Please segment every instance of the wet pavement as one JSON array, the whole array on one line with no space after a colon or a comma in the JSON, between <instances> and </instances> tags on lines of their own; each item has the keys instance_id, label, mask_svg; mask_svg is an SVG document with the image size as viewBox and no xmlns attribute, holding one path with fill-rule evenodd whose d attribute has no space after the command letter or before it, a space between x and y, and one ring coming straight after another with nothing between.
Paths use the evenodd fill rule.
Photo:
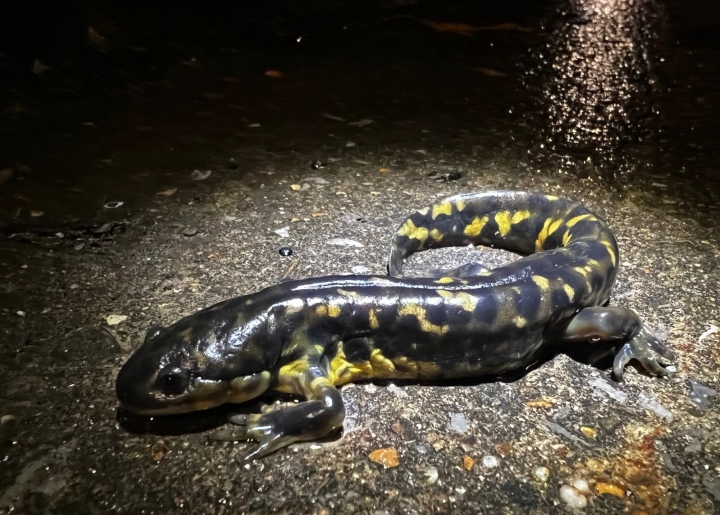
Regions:
<instances>
[{"instance_id":1,"label":"wet pavement","mask_svg":"<svg viewBox=\"0 0 720 515\"><path fill-rule=\"evenodd\" d=\"M203 6L203 11L75 6L70 12L31 3L4 32L15 43L0 53L3 87L0 126L0 448L0 513L564 513L576 502L587 513L714 513L720 509L719 367L720 151L720 9L706 2L576 1L519 7L517 1L480 9L471 3L377 2L362 8L331 2L237 13ZM244 444L229 441L217 412L142 428L118 419L113 385L118 369L153 323L167 324L218 301L277 283L281 279L354 272L383 274L389 238L408 213L452 193L487 189L534 190L579 200L610 222L621 247L621 267L611 304L634 308L678 353L678 373L662 381L630 368L623 383L614 382L607 371L559 355L520 377L437 385L357 384L341 389L349 413L342 438L293 446L252 464L237 461ZM460 265L476 255L466 248L421 253L408 263L407 274ZM396 450L399 465L387 468L369 459L374 450ZM492 265L509 258L504 252L483 250L479 259ZM343 237L362 246L328 244Z\"/></svg>"}]
</instances>

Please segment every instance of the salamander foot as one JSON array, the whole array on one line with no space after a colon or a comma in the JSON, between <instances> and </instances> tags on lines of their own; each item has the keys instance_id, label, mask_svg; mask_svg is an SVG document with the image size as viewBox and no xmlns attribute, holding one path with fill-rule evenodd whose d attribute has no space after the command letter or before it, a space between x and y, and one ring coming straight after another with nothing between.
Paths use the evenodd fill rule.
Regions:
<instances>
[{"instance_id":1,"label":"salamander foot","mask_svg":"<svg viewBox=\"0 0 720 515\"><path fill-rule=\"evenodd\" d=\"M613 372L618 382L623 380L624 369L628 362L634 359L638 361L648 373L657 376L666 376L671 373L656 359L659 357L671 363L675 360L675 354L667 348L664 344L643 325L639 332L630 340L623 345L617 353L613 365Z\"/></svg>"}]
</instances>

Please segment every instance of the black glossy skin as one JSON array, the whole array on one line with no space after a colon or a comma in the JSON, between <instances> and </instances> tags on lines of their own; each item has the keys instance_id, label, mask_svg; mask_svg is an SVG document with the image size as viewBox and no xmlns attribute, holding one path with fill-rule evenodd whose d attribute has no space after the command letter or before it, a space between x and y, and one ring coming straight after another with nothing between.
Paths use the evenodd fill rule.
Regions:
<instances>
[{"instance_id":1,"label":"black glossy skin","mask_svg":"<svg viewBox=\"0 0 720 515\"><path fill-rule=\"evenodd\" d=\"M151 330L146 341L122 368L117 381L117 395L124 407L137 413L158 414L194 411L229 402L244 402L270 389L305 396L307 401L263 414L233 417L232 421L246 427L246 436L261 444L244 455L255 459L293 442L321 437L341 425L345 413L336 386L353 381L376 378L428 379L482 375L510 370L532 364L542 346L563 342L586 342L619 348L613 370L619 379L628 360L637 359L653 374L664 375L668 372L656 362L655 353L668 358L670 354L628 308L605 308L618 267L618 247L609 227L586 209L565 199L519 192L492 192L455 196L410 216L392 239L388 276L333 276L285 282L256 293L223 302L185 318L165 330ZM489 272L466 266L440 277L398 277L402 262L408 255L428 248L471 244L489 245L531 255Z\"/></svg>"}]
</instances>

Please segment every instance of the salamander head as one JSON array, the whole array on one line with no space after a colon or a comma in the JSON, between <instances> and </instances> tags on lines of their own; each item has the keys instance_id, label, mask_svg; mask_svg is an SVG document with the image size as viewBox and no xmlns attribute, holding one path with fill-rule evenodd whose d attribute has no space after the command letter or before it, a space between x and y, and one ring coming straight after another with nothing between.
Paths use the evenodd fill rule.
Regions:
<instances>
[{"instance_id":1,"label":"salamander head","mask_svg":"<svg viewBox=\"0 0 720 515\"><path fill-rule=\"evenodd\" d=\"M236 326L239 317L228 320L217 316L207 316L206 310L181 320L167 329L153 327L147 333L144 342L122 367L117 377L116 392L123 408L135 414L156 415L184 413L211 408L228 402L241 403L257 397L269 387L272 376L271 369L277 358L274 347L267 337L267 321L261 316Z\"/></svg>"}]
</instances>

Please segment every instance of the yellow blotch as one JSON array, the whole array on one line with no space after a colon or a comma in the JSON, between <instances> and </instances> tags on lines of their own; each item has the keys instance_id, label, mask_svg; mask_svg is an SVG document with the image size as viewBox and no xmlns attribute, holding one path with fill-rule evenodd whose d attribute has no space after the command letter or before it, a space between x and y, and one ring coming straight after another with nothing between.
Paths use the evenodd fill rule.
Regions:
<instances>
[{"instance_id":1,"label":"yellow blotch","mask_svg":"<svg viewBox=\"0 0 720 515\"><path fill-rule=\"evenodd\" d=\"M179 334L183 340L183 341L188 342L190 341L193 332L193 328L192 327L188 327L188 328L184 330ZM239 326L241 324L244 322L240 322Z\"/></svg>"},{"instance_id":2,"label":"yellow blotch","mask_svg":"<svg viewBox=\"0 0 720 515\"><path fill-rule=\"evenodd\" d=\"M442 371L439 365L435 362L417 361L419 372L418 378L426 378L430 379L439 377Z\"/></svg>"},{"instance_id":3,"label":"yellow blotch","mask_svg":"<svg viewBox=\"0 0 720 515\"><path fill-rule=\"evenodd\" d=\"M562 219L553 221L552 219L547 219L544 224L543 228L540 232L536 241L536 251L540 251L543 250L543 246L547 238L555 232L563 223Z\"/></svg>"},{"instance_id":4,"label":"yellow blotch","mask_svg":"<svg viewBox=\"0 0 720 515\"><path fill-rule=\"evenodd\" d=\"M376 376L383 376L393 375L396 371L394 363L390 360L385 357L379 349L374 349L371 353L370 359L370 363Z\"/></svg>"},{"instance_id":5,"label":"yellow blotch","mask_svg":"<svg viewBox=\"0 0 720 515\"><path fill-rule=\"evenodd\" d=\"M436 280L435 281L435 282L441 284L445 284L454 282L455 279L451 277L442 277Z\"/></svg>"},{"instance_id":6,"label":"yellow blotch","mask_svg":"<svg viewBox=\"0 0 720 515\"><path fill-rule=\"evenodd\" d=\"M342 289L337 290L339 294L344 296L349 297L356 299L360 299L363 297L358 292L354 291L350 291Z\"/></svg>"},{"instance_id":7,"label":"yellow blotch","mask_svg":"<svg viewBox=\"0 0 720 515\"><path fill-rule=\"evenodd\" d=\"M572 269L576 272L580 274L584 277L587 276L587 275L590 270L587 269L587 267L573 267Z\"/></svg>"},{"instance_id":8,"label":"yellow blotch","mask_svg":"<svg viewBox=\"0 0 720 515\"><path fill-rule=\"evenodd\" d=\"M425 309L421 306L417 304L410 304L400 308L397 315L402 316L406 315L413 316L418 320L422 331L441 335L446 334L449 330L449 326L445 325L439 326L428 321Z\"/></svg>"},{"instance_id":9,"label":"yellow blotch","mask_svg":"<svg viewBox=\"0 0 720 515\"><path fill-rule=\"evenodd\" d=\"M417 227L411 220L407 220L403 225L398 231L398 235L404 235L412 239L416 239L424 242L427 238L429 233L428 229L424 227Z\"/></svg>"},{"instance_id":10,"label":"yellow blotch","mask_svg":"<svg viewBox=\"0 0 720 515\"><path fill-rule=\"evenodd\" d=\"M340 315L341 309L339 306L333 305L318 305L315 309L317 316L323 316L336 317Z\"/></svg>"},{"instance_id":11,"label":"yellow blotch","mask_svg":"<svg viewBox=\"0 0 720 515\"><path fill-rule=\"evenodd\" d=\"M564 283L563 288L569 299L571 302L574 298L575 294L574 289L569 285Z\"/></svg>"},{"instance_id":12,"label":"yellow blotch","mask_svg":"<svg viewBox=\"0 0 720 515\"><path fill-rule=\"evenodd\" d=\"M438 290L438 294L444 298L455 301L466 311L473 312L478 303L478 299L472 295L466 292L459 292L455 293L445 290Z\"/></svg>"},{"instance_id":13,"label":"yellow blotch","mask_svg":"<svg viewBox=\"0 0 720 515\"><path fill-rule=\"evenodd\" d=\"M498 231L500 236L504 236L510 229L511 225L509 212L505 211L501 211L495 215L495 220L498 226Z\"/></svg>"},{"instance_id":14,"label":"yellow blotch","mask_svg":"<svg viewBox=\"0 0 720 515\"><path fill-rule=\"evenodd\" d=\"M607 250L611 260L613 266L617 265L616 264L616 259L617 259L613 246L611 242L603 240L601 244L605 246Z\"/></svg>"},{"instance_id":15,"label":"yellow blotch","mask_svg":"<svg viewBox=\"0 0 720 515\"><path fill-rule=\"evenodd\" d=\"M550 195L546 195L545 198L550 201L554 201L558 200L558 197L556 196Z\"/></svg>"},{"instance_id":16,"label":"yellow blotch","mask_svg":"<svg viewBox=\"0 0 720 515\"><path fill-rule=\"evenodd\" d=\"M369 314L369 320L370 328L373 329L378 329L379 327L379 322L378 320L374 309L370 309Z\"/></svg>"},{"instance_id":17,"label":"yellow blotch","mask_svg":"<svg viewBox=\"0 0 720 515\"><path fill-rule=\"evenodd\" d=\"M279 373L278 373L281 380L296 377L307 371L309 367L309 364L307 358L302 358L287 364L280 368Z\"/></svg>"},{"instance_id":18,"label":"yellow blotch","mask_svg":"<svg viewBox=\"0 0 720 515\"><path fill-rule=\"evenodd\" d=\"M488 220L487 215L481 218L475 217L471 223L464 229L464 234L471 237L478 236L481 232Z\"/></svg>"},{"instance_id":19,"label":"yellow blotch","mask_svg":"<svg viewBox=\"0 0 720 515\"><path fill-rule=\"evenodd\" d=\"M432 239L437 242L441 241L444 235L437 229L432 229L429 234Z\"/></svg>"},{"instance_id":20,"label":"yellow blotch","mask_svg":"<svg viewBox=\"0 0 720 515\"><path fill-rule=\"evenodd\" d=\"M340 345L335 356L331 361L330 365L329 378L330 382L335 385L341 385L358 380L365 379L373 377L373 372L372 365L368 362L359 363L357 364L348 362L341 345Z\"/></svg>"},{"instance_id":21,"label":"yellow blotch","mask_svg":"<svg viewBox=\"0 0 720 515\"><path fill-rule=\"evenodd\" d=\"M470 312L474 311L476 306L478 302L478 298L466 292L459 292L456 296L461 302L463 309Z\"/></svg>"},{"instance_id":22,"label":"yellow blotch","mask_svg":"<svg viewBox=\"0 0 720 515\"><path fill-rule=\"evenodd\" d=\"M549 226L552 221L551 219L546 219L543 226L538 235L535 246L536 248L536 252L539 252L543 250L543 246L546 238L547 238L547 233Z\"/></svg>"},{"instance_id":23,"label":"yellow blotch","mask_svg":"<svg viewBox=\"0 0 720 515\"><path fill-rule=\"evenodd\" d=\"M573 218L566 223L567 228L568 227L572 227L582 220L595 220L595 218L592 214L588 213L585 213L587 214L580 215Z\"/></svg>"},{"instance_id":24,"label":"yellow blotch","mask_svg":"<svg viewBox=\"0 0 720 515\"><path fill-rule=\"evenodd\" d=\"M563 244L563 246L567 246L571 238L571 235L569 230L567 230L563 236L562 242Z\"/></svg>"},{"instance_id":25,"label":"yellow blotch","mask_svg":"<svg viewBox=\"0 0 720 515\"><path fill-rule=\"evenodd\" d=\"M501 236L505 236L510 230L512 226L530 217L530 212L526 210L521 210L516 212L511 216L509 212L505 211L497 213L495 216L495 220L498 225L498 231Z\"/></svg>"},{"instance_id":26,"label":"yellow blotch","mask_svg":"<svg viewBox=\"0 0 720 515\"><path fill-rule=\"evenodd\" d=\"M452 211L452 205L448 202L443 202L432 207L432 213L431 215L432 219L436 219L440 214L450 215Z\"/></svg>"},{"instance_id":27,"label":"yellow blotch","mask_svg":"<svg viewBox=\"0 0 720 515\"><path fill-rule=\"evenodd\" d=\"M398 373L398 377L403 378L411 378L409 379L417 378L419 373L419 367L417 361L411 361L405 356L404 356L393 359L393 363L398 367L402 369L402 373Z\"/></svg>"},{"instance_id":28,"label":"yellow blotch","mask_svg":"<svg viewBox=\"0 0 720 515\"><path fill-rule=\"evenodd\" d=\"M593 259L589 259L586 264L585 269L588 273L593 271L596 270L602 269L602 265L597 260Z\"/></svg>"},{"instance_id":29,"label":"yellow blotch","mask_svg":"<svg viewBox=\"0 0 720 515\"><path fill-rule=\"evenodd\" d=\"M550 283L548 279L542 276L534 275L536 276L532 276L532 279L538 286L542 291L548 291L550 288Z\"/></svg>"},{"instance_id":30,"label":"yellow blotch","mask_svg":"<svg viewBox=\"0 0 720 515\"><path fill-rule=\"evenodd\" d=\"M549 236L553 233L562 225L563 221L562 219L551 222L548 228L547 236Z\"/></svg>"},{"instance_id":31,"label":"yellow blotch","mask_svg":"<svg viewBox=\"0 0 720 515\"><path fill-rule=\"evenodd\" d=\"M515 318L514 316L513 322L518 328L522 328L526 326L527 324L527 319L524 319L526 318L520 316L516 316Z\"/></svg>"},{"instance_id":32,"label":"yellow blotch","mask_svg":"<svg viewBox=\"0 0 720 515\"><path fill-rule=\"evenodd\" d=\"M466 207L466 203L462 200L459 200L455 202L455 206L457 211L461 211Z\"/></svg>"}]
</instances>

